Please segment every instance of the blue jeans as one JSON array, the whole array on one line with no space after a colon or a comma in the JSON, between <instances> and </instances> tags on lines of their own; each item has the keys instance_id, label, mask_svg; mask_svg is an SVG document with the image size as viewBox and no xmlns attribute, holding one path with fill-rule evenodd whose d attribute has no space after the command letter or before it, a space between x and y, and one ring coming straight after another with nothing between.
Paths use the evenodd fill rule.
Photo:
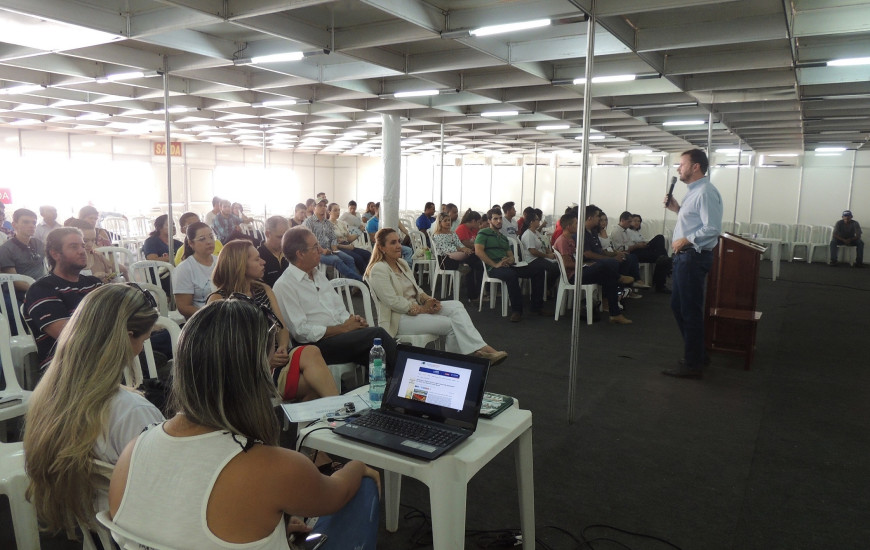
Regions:
<instances>
[{"instance_id":1,"label":"blue jeans","mask_svg":"<svg viewBox=\"0 0 870 550\"><path fill-rule=\"evenodd\" d=\"M523 305L522 292L519 285L518 278L531 278L531 308L533 312L540 312L543 307L544 275L546 268L539 264L529 264L521 267L507 267L493 268L489 270L489 276L504 281L507 288L511 309L515 313L523 314Z\"/></svg>"},{"instance_id":2,"label":"blue jeans","mask_svg":"<svg viewBox=\"0 0 870 550\"><path fill-rule=\"evenodd\" d=\"M621 314L618 298L619 261L612 259L596 260L593 264L582 267L581 284L601 284L603 295L608 300L609 316L617 316Z\"/></svg>"},{"instance_id":3,"label":"blue jeans","mask_svg":"<svg viewBox=\"0 0 870 550\"><path fill-rule=\"evenodd\" d=\"M673 286L671 298L671 307L684 341L684 357L685 367L691 369L701 369L705 356L704 317L705 284L707 274L712 267L713 255L711 251L704 251L700 253L691 248L673 256Z\"/></svg>"},{"instance_id":4,"label":"blue jeans","mask_svg":"<svg viewBox=\"0 0 870 550\"><path fill-rule=\"evenodd\" d=\"M330 254L322 254L320 260L322 264L335 267L343 277L352 279L362 281L362 277L356 268L353 257L341 251L337 251Z\"/></svg>"},{"instance_id":5,"label":"blue jeans","mask_svg":"<svg viewBox=\"0 0 870 550\"><path fill-rule=\"evenodd\" d=\"M380 511L380 500L376 483L370 478L364 477L356 494L344 507L334 514L321 516L311 532L326 534L327 540L321 548L325 550L344 550L348 549L371 550L376 550Z\"/></svg>"},{"instance_id":6,"label":"blue jeans","mask_svg":"<svg viewBox=\"0 0 870 550\"><path fill-rule=\"evenodd\" d=\"M413 249L410 247L402 245L402 253L403 259L407 262L409 266L413 266Z\"/></svg>"},{"instance_id":7,"label":"blue jeans","mask_svg":"<svg viewBox=\"0 0 870 550\"><path fill-rule=\"evenodd\" d=\"M360 273L364 273L367 267L372 254L370 251L360 248L355 248L343 253L346 253L354 259L356 269Z\"/></svg>"},{"instance_id":8,"label":"blue jeans","mask_svg":"<svg viewBox=\"0 0 870 550\"><path fill-rule=\"evenodd\" d=\"M838 259L838 245L851 246L856 246L856 264L863 264L863 251L864 245L862 240L860 239L846 245L834 239L830 243L830 261L835 263Z\"/></svg>"}]
</instances>

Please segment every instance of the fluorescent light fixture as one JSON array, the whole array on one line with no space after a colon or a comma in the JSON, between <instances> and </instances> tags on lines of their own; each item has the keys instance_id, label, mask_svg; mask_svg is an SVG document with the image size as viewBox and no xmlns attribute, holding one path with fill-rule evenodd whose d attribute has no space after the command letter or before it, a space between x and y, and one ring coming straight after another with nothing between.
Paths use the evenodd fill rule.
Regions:
<instances>
[{"instance_id":1,"label":"fluorescent light fixture","mask_svg":"<svg viewBox=\"0 0 870 550\"><path fill-rule=\"evenodd\" d=\"M588 139L591 141L596 140L602 140L607 139L607 136L606 136L602 134L591 134ZM582 140L582 136L579 137L574 139L578 139Z\"/></svg>"},{"instance_id":2,"label":"fluorescent light fixture","mask_svg":"<svg viewBox=\"0 0 870 550\"><path fill-rule=\"evenodd\" d=\"M691 126L704 125L708 122L704 120L677 120L673 121L666 121L661 124L664 126Z\"/></svg>"},{"instance_id":3,"label":"fluorescent light fixture","mask_svg":"<svg viewBox=\"0 0 870 550\"><path fill-rule=\"evenodd\" d=\"M604 158L622 158L627 154L624 152L615 152L617 153L600 154L599 157Z\"/></svg>"},{"instance_id":4,"label":"fluorescent light fixture","mask_svg":"<svg viewBox=\"0 0 870 550\"><path fill-rule=\"evenodd\" d=\"M396 98L413 97L433 96L439 94L439 90L435 89L429 90L421 90L413 91L397 92L392 95Z\"/></svg>"},{"instance_id":5,"label":"fluorescent light fixture","mask_svg":"<svg viewBox=\"0 0 870 550\"><path fill-rule=\"evenodd\" d=\"M505 111L488 111L482 112L479 116L487 118L504 117L517 116L519 111L513 110L507 110Z\"/></svg>"},{"instance_id":6,"label":"fluorescent light fixture","mask_svg":"<svg viewBox=\"0 0 870 550\"><path fill-rule=\"evenodd\" d=\"M632 150L628 150L629 154L640 154L638 155L651 154L653 151L651 149L630 149Z\"/></svg>"},{"instance_id":7,"label":"fluorescent light fixture","mask_svg":"<svg viewBox=\"0 0 870 550\"><path fill-rule=\"evenodd\" d=\"M37 16L33 16L4 10L0 19L0 35L5 43L33 48L44 51L58 51L82 48L119 40L120 36L75 25L50 20Z\"/></svg>"},{"instance_id":8,"label":"fluorescent light fixture","mask_svg":"<svg viewBox=\"0 0 870 550\"><path fill-rule=\"evenodd\" d=\"M421 144L424 142L422 140L413 138L411 139L406 139L401 141L402 146L403 145L416 145Z\"/></svg>"},{"instance_id":9,"label":"fluorescent light fixture","mask_svg":"<svg viewBox=\"0 0 870 550\"><path fill-rule=\"evenodd\" d=\"M19 126L37 124L41 123L42 122L36 119L21 119L13 121L9 124Z\"/></svg>"},{"instance_id":10,"label":"fluorescent light fixture","mask_svg":"<svg viewBox=\"0 0 870 550\"><path fill-rule=\"evenodd\" d=\"M45 87L41 85L31 85L21 85L0 89L0 95L5 95L24 94L43 89Z\"/></svg>"},{"instance_id":11,"label":"fluorescent light fixture","mask_svg":"<svg viewBox=\"0 0 870 550\"><path fill-rule=\"evenodd\" d=\"M780 153L778 154L768 154L764 156L772 158L775 157L796 157L800 156L796 153Z\"/></svg>"},{"instance_id":12,"label":"fluorescent light fixture","mask_svg":"<svg viewBox=\"0 0 870 550\"><path fill-rule=\"evenodd\" d=\"M106 75L105 77L95 79L99 83L114 82L128 80L138 78L145 78L145 73L141 71L132 71L130 72Z\"/></svg>"},{"instance_id":13,"label":"fluorescent light fixture","mask_svg":"<svg viewBox=\"0 0 870 550\"><path fill-rule=\"evenodd\" d=\"M100 120L105 119L110 117L110 115L106 113L96 112L91 113L87 113L79 116L78 115L77 120Z\"/></svg>"},{"instance_id":14,"label":"fluorescent light fixture","mask_svg":"<svg viewBox=\"0 0 870 550\"><path fill-rule=\"evenodd\" d=\"M721 153L725 154L734 155L741 153L741 149L727 148L720 148L715 150L716 153Z\"/></svg>"},{"instance_id":15,"label":"fluorescent light fixture","mask_svg":"<svg viewBox=\"0 0 870 550\"><path fill-rule=\"evenodd\" d=\"M606 83L621 82L634 81L637 75L631 74L627 74L625 75L597 76L592 78L592 83ZM573 85L585 85L585 77L581 77L573 80Z\"/></svg>"},{"instance_id":16,"label":"fluorescent light fixture","mask_svg":"<svg viewBox=\"0 0 870 550\"><path fill-rule=\"evenodd\" d=\"M259 106L266 107L289 106L296 105L298 100L292 99L277 99L275 100L270 100L262 102Z\"/></svg>"},{"instance_id":17,"label":"fluorescent light fixture","mask_svg":"<svg viewBox=\"0 0 870 550\"><path fill-rule=\"evenodd\" d=\"M469 34L473 36L485 36L509 32L518 31L549 26L551 23L550 19L540 19L523 22L513 23L481 27L470 31Z\"/></svg>"},{"instance_id":18,"label":"fluorescent light fixture","mask_svg":"<svg viewBox=\"0 0 870 550\"><path fill-rule=\"evenodd\" d=\"M369 117L364 120L369 123L381 123L382 121L382 117L380 116L376 116L372 117Z\"/></svg>"},{"instance_id":19,"label":"fluorescent light fixture","mask_svg":"<svg viewBox=\"0 0 870 550\"><path fill-rule=\"evenodd\" d=\"M847 151L846 147L817 147L814 151L817 153L837 153Z\"/></svg>"},{"instance_id":20,"label":"fluorescent light fixture","mask_svg":"<svg viewBox=\"0 0 870 550\"><path fill-rule=\"evenodd\" d=\"M540 131L553 130L562 130L570 128L570 124L547 124L543 125L540 125L535 128Z\"/></svg>"},{"instance_id":21,"label":"fluorescent light fixture","mask_svg":"<svg viewBox=\"0 0 870 550\"><path fill-rule=\"evenodd\" d=\"M845 58L832 60L827 62L827 66L849 66L866 65L870 65L870 57L862 57L860 58Z\"/></svg>"},{"instance_id":22,"label":"fluorescent light fixture","mask_svg":"<svg viewBox=\"0 0 870 550\"><path fill-rule=\"evenodd\" d=\"M256 64L263 64L283 62L297 61L301 60L304 56L302 52L288 52L284 53L253 57L251 59L251 63Z\"/></svg>"}]
</instances>

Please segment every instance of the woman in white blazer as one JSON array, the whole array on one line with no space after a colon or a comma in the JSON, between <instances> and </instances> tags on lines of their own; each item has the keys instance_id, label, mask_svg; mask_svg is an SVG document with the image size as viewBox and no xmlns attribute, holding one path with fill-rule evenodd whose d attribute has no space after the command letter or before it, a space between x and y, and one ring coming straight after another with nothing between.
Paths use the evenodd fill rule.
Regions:
<instances>
[{"instance_id":1,"label":"woman in white blazer","mask_svg":"<svg viewBox=\"0 0 870 550\"><path fill-rule=\"evenodd\" d=\"M501 363L507 356L506 352L496 350L484 342L461 302L453 300L441 302L426 294L416 283L411 269L402 258L402 250L398 235L393 228L385 228L378 231L375 237L375 247L364 278L379 301L378 320L380 325L393 337L399 334L438 334L446 337L446 350L454 353L473 354L488 359L492 366Z\"/></svg>"}]
</instances>

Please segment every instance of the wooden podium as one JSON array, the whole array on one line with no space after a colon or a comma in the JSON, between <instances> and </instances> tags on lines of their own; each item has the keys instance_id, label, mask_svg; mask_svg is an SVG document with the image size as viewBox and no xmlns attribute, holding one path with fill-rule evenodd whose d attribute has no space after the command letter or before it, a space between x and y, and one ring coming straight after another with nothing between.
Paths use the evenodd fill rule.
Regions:
<instances>
[{"instance_id":1,"label":"wooden podium","mask_svg":"<svg viewBox=\"0 0 870 550\"><path fill-rule=\"evenodd\" d=\"M745 369L749 369L753 358L756 338L756 327L763 313L756 311L759 268L762 254L766 247L749 239L728 233L720 234L718 246L714 250L714 260L708 279L705 313L705 346L708 351L719 351L745 355Z\"/></svg>"}]
</instances>

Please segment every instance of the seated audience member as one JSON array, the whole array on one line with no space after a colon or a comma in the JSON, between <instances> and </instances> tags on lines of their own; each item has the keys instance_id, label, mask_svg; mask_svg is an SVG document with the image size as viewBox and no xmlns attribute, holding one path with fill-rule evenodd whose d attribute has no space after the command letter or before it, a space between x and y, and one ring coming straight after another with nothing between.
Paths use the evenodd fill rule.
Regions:
<instances>
[{"instance_id":1,"label":"seated audience member","mask_svg":"<svg viewBox=\"0 0 870 550\"><path fill-rule=\"evenodd\" d=\"M231 206L231 210L233 215L241 219L242 223L240 224L240 228L243 233L248 234L253 233L253 229L251 223L254 219L249 217L244 214L244 208L242 204L237 202L233 202Z\"/></svg>"},{"instance_id":2,"label":"seated audience member","mask_svg":"<svg viewBox=\"0 0 870 550\"><path fill-rule=\"evenodd\" d=\"M611 244L616 251L626 251L637 258L638 262L649 262L655 264L652 283L657 293L670 293L666 286L667 277L671 270L672 260L667 255L664 237L658 234L652 239L647 241L641 232L642 217L625 211L620 216L618 227L611 233Z\"/></svg>"},{"instance_id":3,"label":"seated audience member","mask_svg":"<svg viewBox=\"0 0 870 550\"><path fill-rule=\"evenodd\" d=\"M306 220L304 226L313 232L322 248L321 263L333 267L344 277L362 281L361 271L357 270L353 256L339 249L338 242L334 230L334 226L327 217L326 213L327 207L327 201L323 200L315 206L314 214Z\"/></svg>"},{"instance_id":4,"label":"seated audience member","mask_svg":"<svg viewBox=\"0 0 870 550\"><path fill-rule=\"evenodd\" d=\"M380 202L376 203L372 203L371 211L372 215L371 215L366 223L366 232L369 234L370 242L374 242L374 238L375 234L379 229L380 223L379 216Z\"/></svg>"},{"instance_id":5,"label":"seated audience member","mask_svg":"<svg viewBox=\"0 0 870 550\"><path fill-rule=\"evenodd\" d=\"M265 238L262 244L257 249L261 259L265 262L264 273L262 279L263 282L271 288L274 284L290 263L283 254L281 247L281 241L285 232L289 229L289 222L282 216L270 216L265 223Z\"/></svg>"},{"instance_id":6,"label":"seated audience member","mask_svg":"<svg viewBox=\"0 0 870 550\"><path fill-rule=\"evenodd\" d=\"M101 253L96 251L96 233L95 228L85 221L74 218L68 220L70 227L74 227L81 230L86 251L88 256L86 270L91 270L91 275L99 279L104 283L110 283L116 280L118 276L128 277L128 267L123 264L116 265Z\"/></svg>"},{"instance_id":7,"label":"seated audience member","mask_svg":"<svg viewBox=\"0 0 870 550\"><path fill-rule=\"evenodd\" d=\"M445 349L450 352L474 355L488 359L493 366L501 362L508 356L506 352L496 350L485 343L473 324L461 302L457 300L441 302L426 294L416 283L410 267L401 258L401 245L396 231L391 228L383 228L376 234L375 249L366 273L366 280L379 301L378 316L379 325L387 330L393 338L398 334L434 334L446 337ZM438 218L449 228L449 214L439 214Z\"/></svg>"},{"instance_id":8,"label":"seated audience member","mask_svg":"<svg viewBox=\"0 0 870 550\"><path fill-rule=\"evenodd\" d=\"M614 250L611 246L611 241L607 229L609 222L607 215L602 210L599 215L598 238L603 250L608 251Z\"/></svg>"},{"instance_id":9,"label":"seated audience member","mask_svg":"<svg viewBox=\"0 0 870 550\"><path fill-rule=\"evenodd\" d=\"M333 228L337 242L338 249L352 257L356 268L359 273L363 273L367 266L372 253L369 250L355 246L362 240L360 235L350 233L348 226L340 218L340 206L336 203L328 204L328 208L329 221L333 224Z\"/></svg>"},{"instance_id":10,"label":"seated audience member","mask_svg":"<svg viewBox=\"0 0 870 550\"><path fill-rule=\"evenodd\" d=\"M233 298L247 299L261 308L267 308L269 314L273 315L278 333L273 348L266 350L273 379L283 400L296 400L303 401L340 394L333 378L317 346L301 346L290 349L290 332L286 329L273 290L258 280L263 277L265 264L251 242L246 240L236 240L226 244L219 256L211 278L216 291L209 296L208 302Z\"/></svg>"},{"instance_id":11,"label":"seated audience member","mask_svg":"<svg viewBox=\"0 0 870 550\"><path fill-rule=\"evenodd\" d=\"M480 228L481 214L475 211L468 209L461 219L460 223L455 232L462 244L468 248L473 250L474 245L474 241Z\"/></svg>"},{"instance_id":12,"label":"seated audience member","mask_svg":"<svg viewBox=\"0 0 870 550\"><path fill-rule=\"evenodd\" d=\"M359 214L357 214L357 203L351 199L348 204L348 210L339 217L347 226L349 231L353 234L360 234L365 231L365 225Z\"/></svg>"},{"instance_id":13,"label":"seated audience member","mask_svg":"<svg viewBox=\"0 0 870 550\"><path fill-rule=\"evenodd\" d=\"M502 225L502 216L500 210L492 209L488 213L490 227L480 230L475 240L475 252L478 257L485 265L489 276L504 281L507 287L512 311L510 322L518 322L522 319L523 309L522 293L518 281L518 277L527 277L531 279L531 308L533 313L540 315L549 315L543 309L544 277L544 270L542 266L529 264L518 268L508 239L501 231Z\"/></svg>"},{"instance_id":14,"label":"seated audience member","mask_svg":"<svg viewBox=\"0 0 870 550\"><path fill-rule=\"evenodd\" d=\"M554 231L550 238L551 238L551 246L555 244L555 242L562 233L561 218L556 224ZM571 213L579 219L579 207L574 206L572 207L567 207L564 213L566 214Z\"/></svg>"},{"instance_id":15,"label":"seated audience member","mask_svg":"<svg viewBox=\"0 0 870 550\"><path fill-rule=\"evenodd\" d=\"M436 229L433 233L433 243L438 253L438 260L445 269L453 270L457 269L465 274L465 282L469 300L474 301L479 298L480 289L483 273L483 264L474 252L473 247L466 246L450 228L451 222L449 214L439 214L436 223ZM458 299L458 295L453 298Z\"/></svg>"},{"instance_id":16,"label":"seated audience member","mask_svg":"<svg viewBox=\"0 0 870 550\"><path fill-rule=\"evenodd\" d=\"M81 271L87 267L87 255L81 231L70 226L51 231L46 239L46 257L50 270L49 274L33 283L27 291L24 303L25 319L30 327L36 343L40 372L43 373L51 358L57 339L73 313L85 296L103 283L94 276L81 275Z\"/></svg>"},{"instance_id":17,"label":"seated audience member","mask_svg":"<svg viewBox=\"0 0 870 550\"><path fill-rule=\"evenodd\" d=\"M232 213L231 208L231 201L224 199L220 202L221 210L215 217L211 227L215 235L215 238L223 243L239 238L251 239L241 232L240 226L244 221Z\"/></svg>"},{"instance_id":18,"label":"seated audience member","mask_svg":"<svg viewBox=\"0 0 870 550\"><path fill-rule=\"evenodd\" d=\"M46 275L44 262L45 256L45 250L44 243L34 237L37 218L36 213L28 209L20 208L13 213L13 221L14 235L0 246L0 269L2 273L26 275L34 279L40 279ZM26 292L30 285L24 281L15 281L14 287L19 300L23 299Z\"/></svg>"},{"instance_id":19,"label":"seated audience member","mask_svg":"<svg viewBox=\"0 0 870 550\"><path fill-rule=\"evenodd\" d=\"M501 233L508 237L517 237L518 229L518 224L516 218L516 212L515 203L511 201L502 204L502 224Z\"/></svg>"},{"instance_id":20,"label":"seated audience member","mask_svg":"<svg viewBox=\"0 0 870 550\"><path fill-rule=\"evenodd\" d=\"M526 217L534 213L535 209L529 205L528 207L524 208L522 215L517 221L517 237L520 239L527 228L527 226L525 225Z\"/></svg>"},{"instance_id":21,"label":"seated audience member","mask_svg":"<svg viewBox=\"0 0 870 550\"><path fill-rule=\"evenodd\" d=\"M361 219L363 223L367 223L370 218L376 215L376 209L375 211L376 202L368 202L366 207L366 211L362 214Z\"/></svg>"},{"instance_id":22,"label":"seated audience member","mask_svg":"<svg viewBox=\"0 0 870 550\"><path fill-rule=\"evenodd\" d=\"M178 311L188 319L199 309L203 307L212 291L211 278L217 259L214 255L215 237L212 229L202 222L196 222L189 225L187 231L187 240L184 246L184 259L175 270L172 283L174 296Z\"/></svg>"},{"instance_id":23,"label":"seated audience member","mask_svg":"<svg viewBox=\"0 0 870 550\"><path fill-rule=\"evenodd\" d=\"M10 222L6 219L5 206L1 201L0 204L0 243L6 240L13 235L14 231Z\"/></svg>"},{"instance_id":24,"label":"seated audience member","mask_svg":"<svg viewBox=\"0 0 870 550\"><path fill-rule=\"evenodd\" d=\"M30 482L27 494L43 527L53 533L65 532L68 538L75 539L78 524L96 527L95 513L108 507L107 494L98 490L94 481L94 458L114 465L127 444L148 426L164 420L160 411L139 393L122 383L124 370L132 369L134 358L141 352L158 316L153 297L131 286L112 284L96 289L82 300L59 339L55 354L29 402L24 434L25 466Z\"/></svg>"},{"instance_id":25,"label":"seated audience member","mask_svg":"<svg viewBox=\"0 0 870 550\"><path fill-rule=\"evenodd\" d=\"M95 227L97 232L97 247L112 246L112 241L110 236L106 230L98 227L98 223L100 214L98 210L92 206L87 205L81 208L78 215L78 219L85 221Z\"/></svg>"},{"instance_id":26,"label":"seated audience member","mask_svg":"<svg viewBox=\"0 0 870 550\"><path fill-rule=\"evenodd\" d=\"M278 446L280 429L271 400L278 395L269 374L266 350L270 347L270 322L259 308L241 299L214 302L195 314L183 328L174 365L171 402L176 414L165 422L149 428L127 446L116 465L109 491L109 512L118 527L147 538L159 547L212 548L287 548L287 531L306 532L305 525L285 524L285 516L320 517L317 527L336 548L375 549L378 527L379 473L358 461L351 461L330 477L322 475L305 455Z\"/></svg>"},{"instance_id":27,"label":"seated audience member","mask_svg":"<svg viewBox=\"0 0 870 550\"><path fill-rule=\"evenodd\" d=\"M170 261L168 242L169 242L169 232L170 226L167 215L163 214L155 219L154 224L155 229L144 242L142 251L145 256L146 260L155 260L169 263ZM183 242L178 240L173 237L173 254L183 246Z\"/></svg>"},{"instance_id":28,"label":"seated audience member","mask_svg":"<svg viewBox=\"0 0 870 550\"><path fill-rule=\"evenodd\" d=\"M314 211L317 203L319 201L315 201L315 199L310 198L306 200L306 212L307 216L306 219L314 215Z\"/></svg>"},{"instance_id":29,"label":"seated audience member","mask_svg":"<svg viewBox=\"0 0 870 550\"><path fill-rule=\"evenodd\" d=\"M304 203L299 203L295 206L294 215L289 221L291 228L301 225L304 223L308 216L306 207Z\"/></svg>"},{"instance_id":30,"label":"seated audience member","mask_svg":"<svg viewBox=\"0 0 870 550\"><path fill-rule=\"evenodd\" d=\"M834 227L833 233L833 237L830 243L830 265L834 266L838 265L838 246L856 246L856 259L854 267L863 268L863 252L864 244L861 238L862 234L860 224L852 219L852 213L849 209L842 212L842 219L837 221Z\"/></svg>"},{"instance_id":31,"label":"seated audience member","mask_svg":"<svg viewBox=\"0 0 870 550\"><path fill-rule=\"evenodd\" d=\"M434 215L435 211L435 206L433 202L427 202L425 205L424 210L416 220L416 225L419 231L423 232L425 234L435 221ZM442 204L443 210L446 210L447 206ZM370 230L369 233L373 233Z\"/></svg>"},{"instance_id":32,"label":"seated audience member","mask_svg":"<svg viewBox=\"0 0 870 550\"><path fill-rule=\"evenodd\" d=\"M611 259L584 262L581 268L581 284L601 284L606 306L610 315L609 323L618 324L632 324L630 320L623 315L620 307L618 287L620 283L628 284L632 281L630 277L620 277L616 260ZM564 230L554 245L554 250L561 255L565 264L566 273L571 283L575 284L576 258L576 239L578 224L578 219L572 208L560 218L560 225ZM590 217L587 221L587 226L594 228L599 221Z\"/></svg>"},{"instance_id":33,"label":"seated audience member","mask_svg":"<svg viewBox=\"0 0 870 550\"><path fill-rule=\"evenodd\" d=\"M41 206L39 210L40 215L43 221L37 224L34 235L39 240L44 243L48 234L52 230L53 230L64 226L57 221L58 214L56 208L52 206Z\"/></svg>"},{"instance_id":34,"label":"seated audience member","mask_svg":"<svg viewBox=\"0 0 870 550\"><path fill-rule=\"evenodd\" d=\"M186 244L187 240L186 234L188 226L193 223L200 222L200 218L196 213L190 212L184 212L179 218L179 223L181 227L181 234ZM177 266L184 260L184 247L183 245L176 248L173 264ZM216 240L214 254L217 256L222 248L222 243L218 240ZM206 222L207 225L211 225Z\"/></svg>"},{"instance_id":35,"label":"seated audience member","mask_svg":"<svg viewBox=\"0 0 870 550\"><path fill-rule=\"evenodd\" d=\"M212 203L213 207L211 211L206 214L204 222L211 228L214 224L214 219L217 215L221 213L221 203L224 200L217 196L213 196ZM178 223L182 223L180 219ZM181 231L184 231L183 226Z\"/></svg>"},{"instance_id":36,"label":"seated audience member","mask_svg":"<svg viewBox=\"0 0 870 550\"><path fill-rule=\"evenodd\" d=\"M382 327L369 327L364 317L348 313L342 299L319 268L321 249L314 234L305 227L291 228L283 237L282 250L291 263L273 287L283 317L287 322L292 337L297 343L313 343L319 348L327 364L351 362L367 365L369 352L374 338L381 338L387 353L387 372L391 373L395 364L396 342Z\"/></svg>"},{"instance_id":37,"label":"seated audience member","mask_svg":"<svg viewBox=\"0 0 870 550\"><path fill-rule=\"evenodd\" d=\"M455 231L458 226L460 222L458 214L458 206L452 203L447 203L447 213L449 217L451 224L451 231Z\"/></svg>"},{"instance_id":38,"label":"seated audience member","mask_svg":"<svg viewBox=\"0 0 870 550\"><path fill-rule=\"evenodd\" d=\"M489 217L487 213L483 213L482 212L481 217L479 222L478 231L482 229L490 227L489 221Z\"/></svg>"},{"instance_id":39,"label":"seated audience member","mask_svg":"<svg viewBox=\"0 0 870 550\"><path fill-rule=\"evenodd\" d=\"M551 287L557 284L560 277L559 268L556 262L555 255L552 251L548 250L543 239L538 231L541 221L532 208L523 219L522 227L525 228L520 239L521 247L524 255L523 260L529 263L539 263L548 274L547 281Z\"/></svg>"},{"instance_id":40,"label":"seated audience member","mask_svg":"<svg viewBox=\"0 0 870 550\"><path fill-rule=\"evenodd\" d=\"M586 216L585 225L585 236L583 252L585 261L606 260L616 260L620 275L629 275L633 279L635 288L650 288L644 283L639 281L640 277L637 258L623 251L605 251L601 245L598 235L600 228L600 210L594 205L587 205L585 212Z\"/></svg>"}]
</instances>

